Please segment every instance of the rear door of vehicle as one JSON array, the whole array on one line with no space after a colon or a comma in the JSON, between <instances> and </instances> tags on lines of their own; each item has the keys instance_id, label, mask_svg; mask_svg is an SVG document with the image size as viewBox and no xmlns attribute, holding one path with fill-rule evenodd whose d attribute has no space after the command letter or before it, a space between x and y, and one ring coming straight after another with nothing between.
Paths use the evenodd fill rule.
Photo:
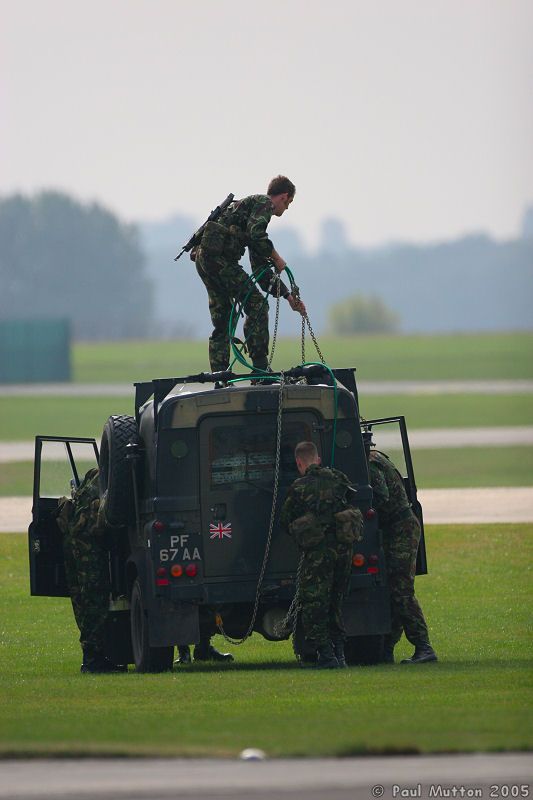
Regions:
<instances>
[{"instance_id":1,"label":"rear door of vehicle","mask_svg":"<svg viewBox=\"0 0 533 800\"><path fill-rule=\"evenodd\" d=\"M388 455L402 475L406 492L413 510L419 521L421 528L421 537L417 555L417 565L416 574L427 574L427 563L425 543L423 515L422 507L417 496L417 490L406 423L404 416L392 417L361 421L361 427L363 431L367 430L372 432L372 438L377 449Z\"/></svg>"},{"instance_id":2,"label":"rear door of vehicle","mask_svg":"<svg viewBox=\"0 0 533 800\"><path fill-rule=\"evenodd\" d=\"M244 579L257 576L263 560L271 515L275 470L277 431L276 413L264 413L205 418L200 428L201 464L201 511L205 574L207 578L240 577ZM298 475L294 459L294 447L300 440L312 440L321 450L320 435L323 423L319 415L310 411L286 412L283 416L276 520L289 486ZM295 571L298 553L290 537L274 525L268 568L269 575Z\"/></svg>"},{"instance_id":3,"label":"rear door of vehicle","mask_svg":"<svg viewBox=\"0 0 533 800\"><path fill-rule=\"evenodd\" d=\"M62 535L57 525L56 516L59 499L63 496L70 497L73 488L78 486L88 470L98 466L98 450L95 439L89 438L37 436L35 440L35 451L32 520L29 529L29 549L31 594L45 596L68 596L65 577L62 541Z\"/></svg>"}]
</instances>

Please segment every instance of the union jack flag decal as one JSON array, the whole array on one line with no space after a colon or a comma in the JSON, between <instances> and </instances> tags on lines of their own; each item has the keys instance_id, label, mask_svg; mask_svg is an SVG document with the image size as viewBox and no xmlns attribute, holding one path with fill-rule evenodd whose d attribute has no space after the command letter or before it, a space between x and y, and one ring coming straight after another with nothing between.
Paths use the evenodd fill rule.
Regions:
<instances>
[{"instance_id":1,"label":"union jack flag decal","mask_svg":"<svg viewBox=\"0 0 533 800\"><path fill-rule=\"evenodd\" d=\"M232 539L232 526L231 522L225 523L219 522L217 523L210 523L210 539L215 539L217 538L221 540L224 538Z\"/></svg>"}]
</instances>

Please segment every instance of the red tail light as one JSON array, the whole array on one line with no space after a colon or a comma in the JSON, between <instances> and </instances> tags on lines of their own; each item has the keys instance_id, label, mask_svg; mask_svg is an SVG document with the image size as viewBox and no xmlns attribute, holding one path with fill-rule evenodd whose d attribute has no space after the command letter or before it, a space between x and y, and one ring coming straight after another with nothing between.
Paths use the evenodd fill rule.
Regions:
<instances>
[{"instance_id":1,"label":"red tail light","mask_svg":"<svg viewBox=\"0 0 533 800\"><path fill-rule=\"evenodd\" d=\"M353 566L358 567L362 567L365 563L365 559L364 555L360 553L355 553L352 558L352 562Z\"/></svg>"},{"instance_id":2,"label":"red tail light","mask_svg":"<svg viewBox=\"0 0 533 800\"><path fill-rule=\"evenodd\" d=\"M379 556L376 554L371 554L368 558L369 563L372 564L377 564L379 560Z\"/></svg>"},{"instance_id":3,"label":"red tail light","mask_svg":"<svg viewBox=\"0 0 533 800\"><path fill-rule=\"evenodd\" d=\"M162 567L159 567L156 572L156 586L167 586L170 582L167 576L166 568Z\"/></svg>"},{"instance_id":4,"label":"red tail light","mask_svg":"<svg viewBox=\"0 0 533 800\"><path fill-rule=\"evenodd\" d=\"M183 574L183 568L181 564L174 564L171 568L171 575L174 577L181 577Z\"/></svg>"},{"instance_id":5,"label":"red tail light","mask_svg":"<svg viewBox=\"0 0 533 800\"><path fill-rule=\"evenodd\" d=\"M152 525L153 530L158 533L163 532L166 528L166 526L164 522L160 520L155 520Z\"/></svg>"},{"instance_id":6,"label":"red tail light","mask_svg":"<svg viewBox=\"0 0 533 800\"><path fill-rule=\"evenodd\" d=\"M369 508L365 513L365 517L368 521L372 519L376 516L376 512L374 508Z\"/></svg>"},{"instance_id":7,"label":"red tail light","mask_svg":"<svg viewBox=\"0 0 533 800\"><path fill-rule=\"evenodd\" d=\"M368 567L367 569L367 573L370 574L378 574L379 572L379 568L377 567Z\"/></svg>"},{"instance_id":8,"label":"red tail light","mask_svg":"<svg viewBox=\"0 0 533 800\"><path fill-rule=\"evenodd\" d=\"M197 565L194 563L189 563L185 568L185 572L187 576L192 577L196 576L197 572Z\"/></svg>"}]
</instances>

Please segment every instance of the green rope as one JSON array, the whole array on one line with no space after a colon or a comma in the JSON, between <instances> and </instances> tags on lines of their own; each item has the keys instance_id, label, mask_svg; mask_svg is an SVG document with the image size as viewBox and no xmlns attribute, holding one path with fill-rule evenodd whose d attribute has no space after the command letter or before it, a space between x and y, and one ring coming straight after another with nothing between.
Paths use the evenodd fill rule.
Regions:
<instances>
[{"instance_id":1,"label":"green rope","mask_svg":"<svg viewBox=\"0 0 533 800\"><path fill-rule=\"evenodd\" d=\"M239 319L248 299L269 267L265 267L262 271L257 274L248 275L251 285L242 303L235 299L232 307L228 327L228 332L234 357L229 369L231 370L236 361L249 370L260 373L264 376L263 380L274 382L280 378L264 370L258 369L248 363L234 341L235 334ZM306 362L301 366L321 366L329 372L333 383L334 397L334 416L332 434L332 442L330 462L330 466L334 467L335 443L338 413L338 396L337 381L332 370L328 365L317 362ZM292 291L296 285L293 273L287 265L285 271L289 280ZM249 377L239 377L229 381L230 384L249 380ZM262 309L268 302L268 291L265 291ZM250 335L244 340L243 348Z\"/></svg>"}]
</instances>

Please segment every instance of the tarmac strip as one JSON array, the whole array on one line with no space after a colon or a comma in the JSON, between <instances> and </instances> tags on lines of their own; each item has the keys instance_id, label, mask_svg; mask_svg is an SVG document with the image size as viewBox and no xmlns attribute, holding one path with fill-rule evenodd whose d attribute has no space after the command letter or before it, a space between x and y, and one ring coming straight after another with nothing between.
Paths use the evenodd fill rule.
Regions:
<instances>
[{"instance_id":1,"label":"tarmac strip","mask_svg":"<svg viewBox=\"0 0 533 800\"><path fill-rule=\"evenodd\" d=\"M447 524L456 523L460 524L499 523L533 523L533 487L496 487L491 488L422 489L418 491L418 497L422 505L425 524ZM13 532L26 532L31 521L32 509L32 497L8 497L0 498L0 533Z\"/></svg>"},{"instance_id":2,"label":"tarmac strip","mask_svg":"<svg viewBox=\"0 0 533 800\"><path fill-rule=\"evenodd\" d=\"M432 381L403 380L391 381L357 381L359 395L409 395L480 394L489 395L500 394L533 394L533 380L517 379L513 380L454 380ZM85 384L81 383L48 383L44 384L0 384L0 396L117 396L133 397L134 389L133 383L108 384L104 383Z\"/></svg>"},{"instance_id":3,"label":"tarmac strip","mask_svg":"<svg viewBox=\"0 0 533 800\"><path fill-rule=\"evenodd\" d=\"M58 798L84 800L102 799L155 800L166 798L222 800L232 798L311 800L365 800L413 797L418 798L442 797L493 798L531 798L533 774L533 762L529 753L488 753L476 754L421 756L362 757L334 759L282 759L246 761L231 759L94 759L17 760L0 762L0 800L54 800Z\"/></svg>"}]
</instances>

